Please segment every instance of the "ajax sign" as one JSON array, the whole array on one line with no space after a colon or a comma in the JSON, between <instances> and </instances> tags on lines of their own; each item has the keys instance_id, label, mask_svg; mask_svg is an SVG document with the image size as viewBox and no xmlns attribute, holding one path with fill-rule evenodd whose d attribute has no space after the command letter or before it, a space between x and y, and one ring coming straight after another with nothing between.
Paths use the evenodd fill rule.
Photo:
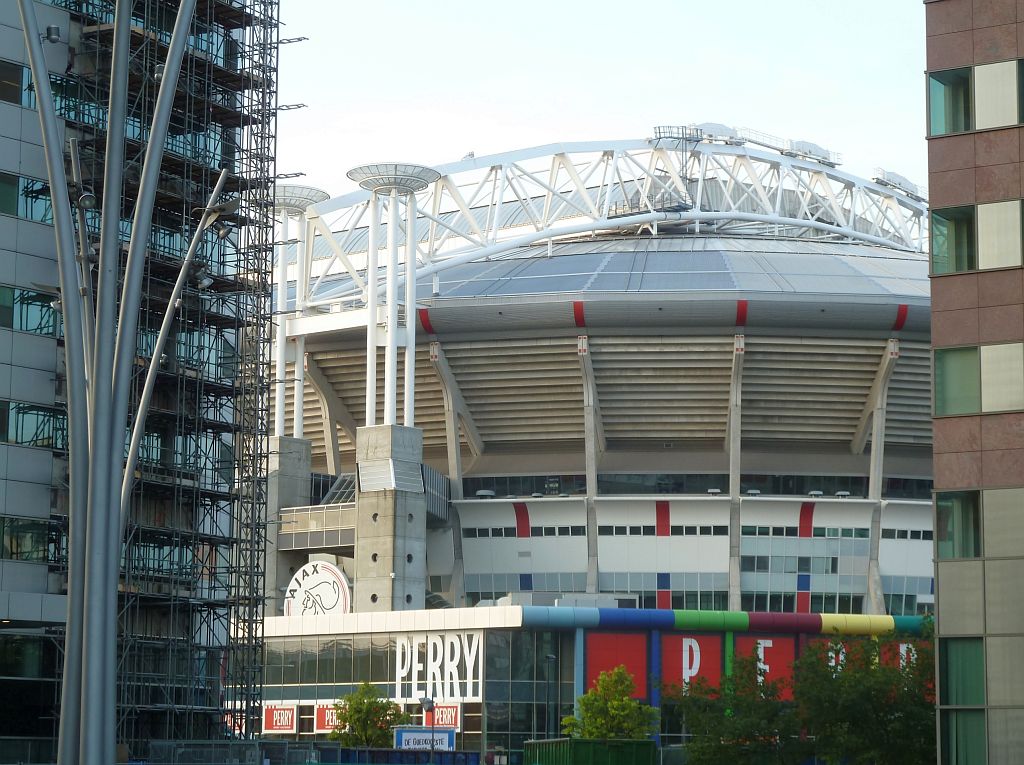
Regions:
<instances>
[{"instance_id":1,"label":"ajax sign","mask_svg":"<svg viewBox=\"0 0 1024 765\"><path fill-rule=\"evenodd\" d=\"M287 587L284 602L284 616L307 616L349 613L351 601L350 587L343 573L333 564L323 561L311 561L303 566L297 571Z\"/></svg>"}]
</instances>

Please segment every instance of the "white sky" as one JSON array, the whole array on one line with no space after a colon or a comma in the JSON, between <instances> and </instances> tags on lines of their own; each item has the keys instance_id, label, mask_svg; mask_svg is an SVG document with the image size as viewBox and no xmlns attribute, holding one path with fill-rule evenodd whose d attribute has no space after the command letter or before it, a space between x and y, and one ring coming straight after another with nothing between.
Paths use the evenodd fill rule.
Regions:
<instances>
[{"instance_id":1,"label":"white sky","mask_svg":"<svg viewBox=\"0 0 1024 765\"><path fill-rule=\"evenodd\" d=\"M584 0L282 0L282 38L309 37L309 41L281 47L279 103L306 103L308 108L280 113L278 129L278 173L304 172L307 176L290 182L317 186L335 196L355 189L344 173L360 163L397 160L435 165L460 159L471 150L478 156L548 143L648 137L654 126L715 122L814 143L843 155L845 170L868 177L877 166L926 184L924 48L924 7L921 0L653 0L642 2Z\"/></svg>"}]
</instances>

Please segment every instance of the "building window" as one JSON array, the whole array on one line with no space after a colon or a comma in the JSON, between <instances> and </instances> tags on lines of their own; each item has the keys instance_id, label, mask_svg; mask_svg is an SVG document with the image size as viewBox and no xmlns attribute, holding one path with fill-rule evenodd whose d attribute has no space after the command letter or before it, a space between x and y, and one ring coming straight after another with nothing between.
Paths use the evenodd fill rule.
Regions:
<instances>
[{"instance_id":1,"label":"building window","mask_svg":"<svg viewBox=\"0 0 1024 765\"><path fill-rule=\"evenodd\" d=\"M0 60L0 101L20 105L24 104L22 94L24 90L23 85L24 69L22 65L7 61Z\"/></svg>"},{"instance_id":2,"label":"building window","mask_svg":"<svg viewBox=\"0 0 1024 765\"><path fill-rule=\"evenodd\" d=\"M936 554L939 559L976 558L981 555L981 539L979 491L965 491L963 492L945 492L936 494Z\"/></svg>"},{"instance_id":3,"label":"building window","mask_svg":"<svg viewBox=\"0 0 1024 765\"><path fill-rule=\"evenodd\" d=\"M991 64L979 65L974 68L974 128L979 130L1018 124L1018 61L1006 61Z\"/></svg>"},{"instance_id":4,"label":"building window","mask_svg":"<svg viewBox=\"0 0 1024 765\"><path fill-rule=\"evenodd\" d=\"M935 136L972 130L971 97L971 68L963 68L932 73L929 78L929 124L930 134Z\"/></svg>"},{"instance_id":5,"label":"building window","mask_svg":"<svg viewBox=\"0 0 1024 765\"><path fill-rule=\"evenodd\" d=\"M975 209L972 205L934 210L931 215L931 272L937 275L975 270L977 266L975 251Z\"/></svg>"},{"instance_id":6,"label":"building window","mask_svg":"<svg viewBox=\"0 0 1024 765\"><path fill-rule=\"evenodd\" d=\"M973 413L981 410L981 392L979 350L975 347L958 348L936 349L934 355L935 416L940 416Z\"/></svg>"},{"instance_id":7,"label":"building window","mask_svg":"<svg viewBox=\"0 0 1024 765\"><path fill-rule=\"evenodd\" d=\"M940 704L944 706L981 706L985 704L985 668L983 642L981 638L945 638L939 640Z\"/></svg>"},{"instance_id":8,"label":"building window","mask_svg":"<svg viewBox=\"0 0 1024 765\"><path fill-rule=\"evenodd\" d=\"M987 762L987 750L985 714L983 710L942 710L940 717L941 765L970 765Z\"/></svg>"}]
</instances>

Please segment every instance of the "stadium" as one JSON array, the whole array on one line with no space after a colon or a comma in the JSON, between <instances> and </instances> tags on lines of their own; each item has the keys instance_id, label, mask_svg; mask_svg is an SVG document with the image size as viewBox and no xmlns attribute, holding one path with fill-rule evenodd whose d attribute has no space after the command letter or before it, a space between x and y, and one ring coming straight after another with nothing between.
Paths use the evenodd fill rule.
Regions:
<instances>
[{"instance_id":1,"label":"stadium","mask_svg":"<svg viewBox=\"0 0 1024 765\"><path fill-rule=\"evenodd\" d=\"M916 625L933 605L929 297L924 200L904 178L879 170L871 181L842 171L839 156L813 144L708 124L658 128L650 139L542 146L430 168L389 162L350 172L366 190L335 198L299 186L279 190L278 320L269 506L278 511L268 574L267 641L266 709L287 722L281 735L322 733L330 703L366 679L393 689L392 698L419 709L409 674L429 665L467 683L456 695L439 680L426 695L465 706L467 744L515 748L548 725L547 683L557 668L556 707L564 711L622 644L646 646L636 671L661 676L662 631L710 630L732 647L731 625L764 635L829 632L876 634ZM532 712L484 691L518 659L495 659L520 641ZM711 647L712 664L729 670L731 653Z\"/></svg>"}]
</instances>

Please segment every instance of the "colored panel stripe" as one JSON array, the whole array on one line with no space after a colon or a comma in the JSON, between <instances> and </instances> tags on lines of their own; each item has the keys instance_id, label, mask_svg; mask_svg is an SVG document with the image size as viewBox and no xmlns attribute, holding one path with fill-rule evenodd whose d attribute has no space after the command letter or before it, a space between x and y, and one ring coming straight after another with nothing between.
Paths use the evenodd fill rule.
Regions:
<instances>
[{"instance_id":1,"label":"colored panel stripe","mask_svg":"<svg viewBox=\"0 0 1024 765\"><path fill-rule=\"evenodd\" d=\"M659 590L656 594L656 605L658 609L671 609L671 591L665 590Z\"/></svg>"},{"instance_id":2,"label":"colored panel stripe","mask_svg":"<svg viewBox=\"0 0 1024 765\"><path fill-rule=\"evenodd\" d=\"M896 319L892 327L892 331L898 331L902 329L906 323L908 312L908 304L898 304Z\"/></svg>"},{"instance_id":3,"label":"colored panel stripe","mask_svg":"<svg viewBox=\"0 0 1024 765\"><path fill-rule=\"evenodd\" d=\"M797 613L805 614L810 612L810 592L796 592L796 607Z\"/></svg>"},{"instance_id":4,"label":"colored panel stripe","mask_svg":"<svg viewBox=\"0 0 1024 765\"><path fill-rule=\"evenodd\" d=\"M662 644L662 635L660 630L652 630L649 637L649 645L648 649L649 663L649 672L652 678L661 678L663 673ZM661 682L653 682L650 684L649 699L651 705L657 707L661 706Z\"/></svg>"},{"instance_id":5,"label":"colored panel stripe","mask_svg":"<svg viewBox=\"0 0 1024 765\"><path fill-rule=\"evenodd\" d=\"M823 634L876 635L894 632L895 622L892 616L861 615L853 614L821 614Z\"/></svg>"},{"instance_id":6,"label":"colored panel stripe","mask_svg":"<svg viewBox=\"0 0 1024 765\"><path fill-rule=\"evenodd\" d=\"M748 309L748 300L738 300L736 308L736 326L745 326L747 321Z\"/></svg>"},{"instance_id":7,"label":"colored panel stripe","mask_svg":"<svg viewBox=\"0 0 1024 765\"><path fill-rule=\"evenodd\" d=\"M575 321L575 326L580 327L585 327L586 325L584 310L584 305L583 301L573 301L572 305L574 321Z\"/></svg>"},{"instance_id":8,"label":"colored panel stripe","mask_svg":"<svg viewBox=\"0 0 1024 765\"><path fill-rule=\"evenodd\" d=\"M710 611L675 610L675 628L679 630L694 630L711 631L724 630L747 631L749 623L749 614L744 612Z\"/></svg>"},{"instance_id":9,"label":"colored panel stripe","mask_svg":"<svg viewBox=\"0 0 1024 765\"><path fill-rule=\"evenodd\" d=\"M425 332L429 334L437 334L432 326L427 308L419 308L417 311L420 322Z\"/></svg>"},{"instance_id":10,"label":"colored panel stripe","mask_svg":"<svg viewBox=\"0 0 1024 765\"><path fill-rule=\"evenodd\" d=\"M663 536L670 536L670 524L669 501L656 501L656 535L660 537Z\"/></svg>"},{"instance_id":11,"label":"colored panel stripe","mask_svg":"<svg viewBox=\"0 0 1024 765\"><path fill-rule=\"evenodd\" d=\"M820 633L822 622L819 614L801 613L766 613L758 612L749 614L749 632L758 632L799 633L803 632Z\"/></svg>"},{"instance_id":12,"label":"colored panel stripe","mask_svg":"<svg viewBox=\"0 0 1024 765\"><path fill-rule=\"evenodd\" d=\"M530 521L528 508L525 503L518 502L512 504L515 512L516 520L517 537L522 538L526 538L530 537Z\"/></svg>"},{"instance_id":13,"label":"colored panel stripe","mask_svg":"<svg viewBox=\"0 0 1024 765\"><path fill-rule=\"evenodd\" d=\"M815 506L815 502L803 502L801 505L799 519L799 529L798 533L800 538L810 538L813 534L813 515Z\"/></svg>"}]
</instances>

